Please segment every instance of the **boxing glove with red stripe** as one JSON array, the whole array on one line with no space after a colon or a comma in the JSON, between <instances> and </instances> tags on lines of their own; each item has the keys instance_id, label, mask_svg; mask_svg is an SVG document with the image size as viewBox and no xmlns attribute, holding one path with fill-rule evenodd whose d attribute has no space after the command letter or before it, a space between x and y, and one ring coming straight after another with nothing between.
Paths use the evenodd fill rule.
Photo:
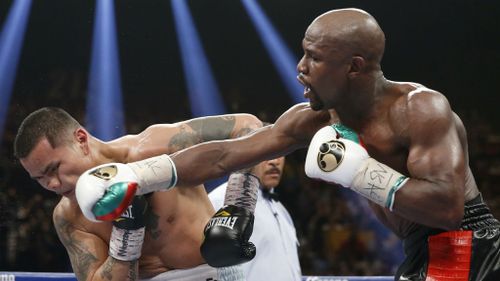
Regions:
<instances>
[{"instance_id":1,"label":"boxing glove with red stripe","mask_svg":"<svg viewBox=\"0 0 500 281\"><path fill-rule=\"evenodd\" d=\"M78 203L85 217L92 221L108 221L117 219L125 211L132 201L135 195L140 195L156 191L165 191L175 186L177 177L175 167L168 154L158 156L127 164L117 163L111 163L105 164L89 169L80 176L77 182L75 192Z\"/></svg>"}]
</instances>

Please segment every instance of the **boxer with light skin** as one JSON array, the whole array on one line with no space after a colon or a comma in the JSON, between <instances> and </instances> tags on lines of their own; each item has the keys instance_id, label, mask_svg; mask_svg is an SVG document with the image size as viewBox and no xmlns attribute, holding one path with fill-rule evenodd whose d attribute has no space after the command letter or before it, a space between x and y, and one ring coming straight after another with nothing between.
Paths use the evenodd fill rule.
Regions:
<instances>
[{"instance_id":1,"label":"boxer with light skin","mask_svg":"<svg viewBox=\"0 0 500 281\"><path fill-rule=\"evenodd\" d=\"M146 197L148 203L143 202L133 207L146 214L134 213L135 220L141 217L142 225L124 226L128 236L141 230L137 237L144 236L144 242L135 240L133 249L119 248L113 253L113 249L109 248L113 230L123 231L122 226L116 227L110 222L96 222L86 219L80 209L75 196L75 186L81 174L88 169L101 164L111 162L126 163L140 160L150 157L174 152L204 141L238 137L260 127L262 123L251 114L236 114L198 118L172 124L160 124L154 125L135 135L128 135L108 142L104 142L93 136L72 117L63 110L56 108L43 108L29 115L22 123L15 140L15 154L31 177L46 189L63 196L53 212L53 221L60 239L66 248L74 271L79 280L136 280L140 278L148 278L176 269L190 269L206 263L200 253L204 227L215 212L209 200L201 181L189 187L179 183L177 188L164 192L151 192ZM125 223L138 224L132 220ZM122 256L128 252L131 256Z\"/></svg>"}]
</instances>

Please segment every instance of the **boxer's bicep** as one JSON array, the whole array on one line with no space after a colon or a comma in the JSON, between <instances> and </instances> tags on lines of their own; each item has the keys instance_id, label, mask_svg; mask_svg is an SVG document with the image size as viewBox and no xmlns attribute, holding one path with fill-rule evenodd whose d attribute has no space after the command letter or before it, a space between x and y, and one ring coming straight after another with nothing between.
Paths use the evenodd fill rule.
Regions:
<instances>
[{"instance_id":1,"label":"boxer's bicep","mask_svg":"<svg viewBox=\"0 0 500 281\"><path fill-rule=\"evenodd\" d=\"M130 143L131 146L135 147L141 155L139 158L149 157L164 153L169 154L173 153L200 143L215 140L221 140L239 137L245 135L258 128L262 127L261 120L250 114L229 114L225 115L220 115L196 118L172 124L158 124L150 126L132 139L136 143Z\"/></svg>"},{"instance_id":2,"label":"boxer's bicep","mask_svg":"<svg viewBox=\"0 0 500 281\"><path fill-rule=\"evenodd\" d=\"M409 152L407 162L407 168L412 178L421 179L440 187L441 191L455 190L464 184L459 178L464 178L465 172L465 164L464 149L460 141L456 127L453 113L446 99L440 95L426 95L424 93L422 98L414 97L409 104L409 125L408 129L410 141Z\"/></svg>"},{"instance_id":3,"label":"boxer's bicep","mask_svg":"<svg viewBox=\"0 0 500 281\"><path fill-rule=\"evenodd\" d=\"M257 118L250 114L228 114L226 115L211 116L192 119L178 124L179 132L173 135L170 141L171 144L175 144L182 149L198 143L216 140L221 140L240 137L246 135L262 126L262 122Z\"/></svg>"},{"instance_id":4,"label":"boxer's bicep","mask_svg":"<svg viewBox=\"0 0 500 281\"><path fill-rule=\"evenodd\" d=\"M464 193L464 161L463 153L458 147L453 134L449 133L436 133L436 137L441 137L440 140L431 141L426 140L419 144L414 144L410 149L407 161L407 166L411 179L396 194L395 204L397 213L413 221L432 227L437 227L445 229L455 229L459 224L463 215Z\"/></svg>"},{"instance_id":5,"label":"boxer's bicep","mask_svg":"<svg viewBox=\"0 0 500 281\"><path fill-rule=\"evenodd\" d=\"M406 166L410 179L396 194L395 203L395 212L408 219L424 225L446 229L453 229L457 227L463 215L465 176L465 165L464 149L459 139L451 109L445 98L439 95L423 93L411 99L409 103L407 116L409 116L406 129L409 137L408 157L406 162Z\"/></svg>"},{"instance_id":6,"label":"boxer's bicep","mask_svg":"<svg viewBox=\"0 0 500 281\"><path fill-rule=\"evenodd\" d=\"M465 165L463 149L458 139L458 136L453 132L446 132L444 133L437 133L432 137L437 139L431 143L427 139L425 142L413 144L409 151L409 155L407 161L407 167L410 174L413 178L425 180L440 186L447 188L456 189L457 186L464 186L456 180L464 176Z\"/></svg>"}]
</instances>

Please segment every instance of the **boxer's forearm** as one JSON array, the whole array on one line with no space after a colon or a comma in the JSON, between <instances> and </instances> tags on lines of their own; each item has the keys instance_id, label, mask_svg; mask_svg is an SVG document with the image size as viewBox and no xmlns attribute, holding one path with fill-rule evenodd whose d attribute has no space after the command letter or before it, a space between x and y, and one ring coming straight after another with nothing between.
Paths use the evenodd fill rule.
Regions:
<instances>
[{"instance_id":1,"label":"boxer's forearm","mask_svg":"<svg viewBox=\"0 0 500 281\"><path fill-rule=\"evenodd\" d=\"M137 260L128 262L120 261L108 256L108 246L103 240L93 234L84 232L78 229L62 215L62 209L56 207L53 218L55 228L60 239L66 249L73 270L78 280L137 280L138 271Z\"/></svg>"},{"instance_id":2,"label":"boxer's forearm","mask_svg":"<svg viewBox=\"0 0 500 281\"><path fill-rule=\"evenodd\" d=\"M89 252L85 252L81 251L80 254L76 255L68 250L68 255L70 256L71 264L76 277L79 281L86 280L92 281L109 280L132 280L130 281L138 280L138 264L137 260L131 261L130 262L120 261L109 256L101 265L99 261L94 255Z\"/></svg>"},{"instance_id":3,"label":"boxer's forearm","mask_svg":"<svg viewBox=\"0 0 500 281\"><path fill-rule=\"evenodd\" d=\"M89 252L85 252L81 251L79 255L68 251L68 254L70 258L72 267L78 281L86 280L90 281L111 280L138 280L138 263L136 260L128 262L116 260L112 257L109 257L101 264L97 257Z\"/></svg>"},{"instance_id":4,"label":"boxer's forearm","mask_svg":"<svg viewBox=\"0 0 500 281\"><path fill-rule=\"evenodd\" d=\"M449 230L455 230L459 228L463 219L465 199L463 189L458 187L465 185L461 182L457 181L456 183L425 180L412 178L406 183L404 188L396 193L395 202L394 213L404 218L425 226Z\"/></svg>"},{"instance_id":5,"label":"boxer's forearm","mask_svg":"<svg viewBox=\"0 0 500 281\"><path fill-rule=\"evenodd\" d=\"M137 260L129 262L120 261L115 259L109 256L102 266L96 271L91 280L93 281L108 280L128 280L133 281L138 280L138 262Z\"/></svg>"},{"instance_id":6,"label":"boxer's forearm","mask_svg":"<svg viewBox=\"0 0 500 281\"><path fill-rule=\"evenodd\" d=\"M232 140L207 142L183 150L171 155L173 161L177 170L177 186L190 186L197 185L209 180L223 176L235 171L250 167L262 161L285 155L304 146L294 139L278 133L270 127L265 127L248 136Z\"/></svg>"}]
</instances>

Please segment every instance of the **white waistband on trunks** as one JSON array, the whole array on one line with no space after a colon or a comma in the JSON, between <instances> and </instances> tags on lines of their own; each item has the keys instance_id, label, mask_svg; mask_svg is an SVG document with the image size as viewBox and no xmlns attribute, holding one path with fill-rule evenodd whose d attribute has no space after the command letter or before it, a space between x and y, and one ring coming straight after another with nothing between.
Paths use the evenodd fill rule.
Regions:
<instances>
[{"instance_id":1,"label":"white waistband on trunks","mask_svg":"<svg viewBox=\"0 0 500 281\"><path fill-rule=\"evenodd\" d=\"M216 268L212 267L207 264L203 264L201 265L187 269L177 269L168 271L147 279L141 279L141 281L245 281L244 274L241 266L237 266L220 268Z\"/></svg>"}]
</instances>

